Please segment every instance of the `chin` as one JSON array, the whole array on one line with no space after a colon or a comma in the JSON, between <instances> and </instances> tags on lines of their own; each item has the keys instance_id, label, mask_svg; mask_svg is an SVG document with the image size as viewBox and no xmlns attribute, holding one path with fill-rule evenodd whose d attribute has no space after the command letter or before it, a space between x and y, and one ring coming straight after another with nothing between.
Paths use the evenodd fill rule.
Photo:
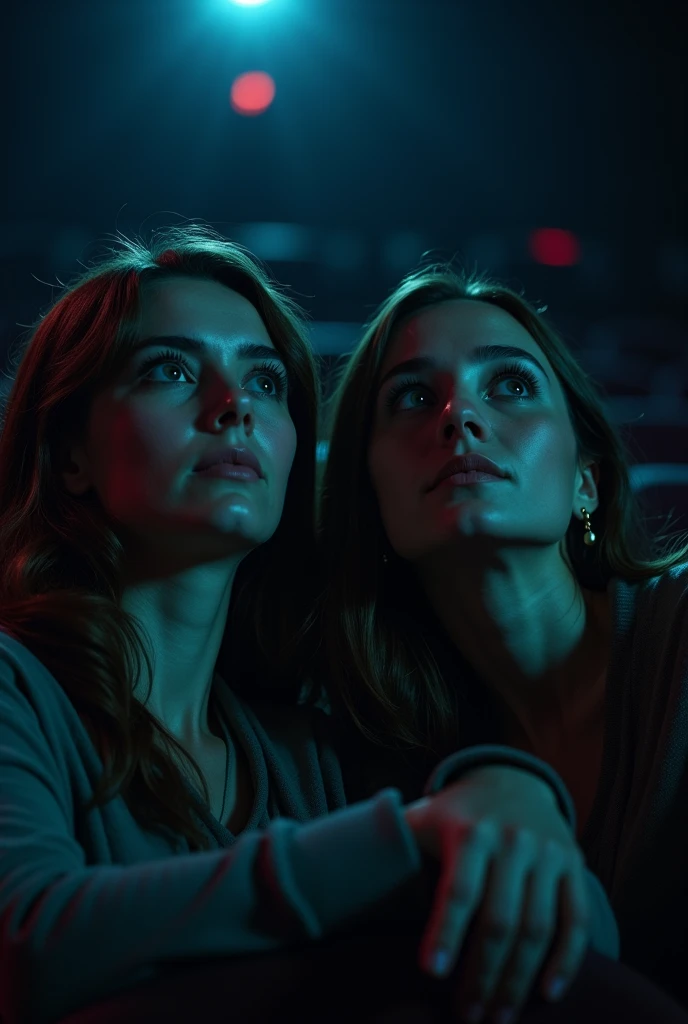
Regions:
<instances>
[{"instance_id":1,"label":"chin","mask_svg":"<svg viewBox=\"0 0 688 1024\"><path fill-rule=\"evenodd\" d=\"M473 509L463 506L459 509L455 508L447 508L439 520L432 524L427 533L435 538L440 543L449 543L462 537L470 538L480 536L489 532L490 527L484 516L479 513L477 509Z\"/></svg>"},{"instance_id":2,"label":"chin","mask_svg":"<svg viewBox=\"0 0 688 1024\"><path fill-rule=\"evenodd\" d=\"M272 535L279 522L279 516L273 509L266 507L266 501L256 502L249 496L231 494L224 496L222 500L202 503L189 508L188 514L182 511L182 517L194 529L208 530L219 535L235 534L239 537L254 538L260 543L264 537Z\"/></svg>"},{"instance_id":3,"label":"chin","mask_svg":"<svg viewBox=\"0 0 688 1024\"><path fill-rule=\"evenodd\" d=\"M264 517L225 510L206 519L204 523L194 525L193 533L197 536L213 538L212 543L217 546L237 544L249 547L255 547L264 543L271 538L277 527L278 523L266 522Z\"/></svg>"},{"instance_id":4,"label":"chin","mask_svg":"<svg viewBox=\"0 0 688 1024\"><path fill-rule=\"evenodd\" d=\"M245 554L264 543L272 537L279 524L279 519L274 515L266 515L265 511L253 508L247 503L237 503L201 508L178 510L172 518L158 517L144 532L155 547L161 546L169 550L182 548L189 558L204 561L229 557L240 553Z\"/></svg>"}]
</instances>

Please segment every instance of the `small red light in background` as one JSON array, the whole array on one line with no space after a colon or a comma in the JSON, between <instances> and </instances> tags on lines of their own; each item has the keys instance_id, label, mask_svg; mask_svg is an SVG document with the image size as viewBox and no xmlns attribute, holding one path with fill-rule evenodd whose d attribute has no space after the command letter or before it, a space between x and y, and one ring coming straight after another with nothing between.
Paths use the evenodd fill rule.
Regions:
<instances>
[{"instance_id":1,"label":"small red light in background","mask_svg":"<svg viewBox=\"0 0 688 1024\"><path fill-rule=\"evenodd\" d=\"M572 232L563 229L553 228L543 228L532 231L529 237L528 247L531 256L536 262L550 266L562 267L576 265L580 260L581 252L579 240Z\"/></svg>"},{"instance_id":2,"label":"small red light in background","mask_svg":"<svg viewBox=\"0 0 688 1024\"><path fill-rule=\"evenodd\" d=\"M236 112L245 116L257 116L269 108L275 96L275 84L271 76L263 72L247 72L236 78L232 85L230 96L231 105Z\"/></svg>"}]
</instances>

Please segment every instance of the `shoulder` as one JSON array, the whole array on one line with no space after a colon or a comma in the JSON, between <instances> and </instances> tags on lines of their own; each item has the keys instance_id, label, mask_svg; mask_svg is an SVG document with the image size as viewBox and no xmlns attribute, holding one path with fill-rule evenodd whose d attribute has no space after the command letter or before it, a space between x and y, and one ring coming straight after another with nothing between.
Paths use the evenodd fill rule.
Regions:
<instances>
[{"instance_id":1,"label":"shoulder","mask_svg":"<svg viewBox=\"0 0 688 1024\"><path fill-rule=\"evenodd\" d=\"M23 694L25 698L30 698L38 686L45 688L47 683L49 688L57 683L51 673L28 648L0 628L0 690L6 694L13 693L18 697Z\"/></svg>"},{"instance_id":2,"label":"shoulder","mask_svg":"<svg viewBox=\"0 0 688 1024\"><path fill-rule=\"evenodd\" d=\"M688 596L688 562L675 566L656 576L647 581L648 589L658 594L670 594L681 597L685 600Z\"/></svg>"},{"instance_id":3,"label":"shoulder","mask_svg":"<svg viewBox=\"0 0 688 1024\"><path fill-rule=\"evenodd\" d=\"M0 714L1 724L6 727L9 723L13 729L21 729L27 736L30 729L37 737L38 733L55 748L67 746L71 747L86 740L88 735L74 704L63 687L43 662L29 648L0 629Z\"/></svg>"},{"instance_id":4,"label":"shoulder","mask_svg":"<svg viewBox=\"0 0 688 1024\"><path fill-rule=\"evenodd\" d=\"M639 582L617 581L621 596L631 600L634 605L636 629L646 629L654 633L660 633L678 628L688 629L688 562L673 567L658 575Z\"/></svg>"},{"instance_id":5,"label":"shoulder","mask_svg":"<svg viewBox=\"0 0 688 1024\"><path fill-rule=\"evenodd\" d=\"M654 577L639 581L616 580L615 596L616 600L615 642L619 662L625 666L624 670L630 680L635 680L639 691L669 707L671 693L683 693L688 687L688 564L680 564Z\"/></svg>"},{"instance_id":6,"label":"shoulder","mask_svg":"<svg viewBox=\"0 0 688 1024\"><path fill-rule=\"evenodd\" d=\"M27 699L28 695L21 664L24 660L24 648L5 633L0 630L0 725L16 718L22 711L26 712L30 709L31 701Z\"/></svg>"},{"instance_id":7,"label":"shoulder","mask_svg":"<svg viewBox=\"0 0 688 1024\"><path fill-rule=\"evenodd\" d=\"M27 647L0 630L0 760L3 770L10 764L30 765L34 774L52 773L53 784L65 749L73 745L80 730L79 720L64 691L49 671Z\"/></svg>"}]
</instances>

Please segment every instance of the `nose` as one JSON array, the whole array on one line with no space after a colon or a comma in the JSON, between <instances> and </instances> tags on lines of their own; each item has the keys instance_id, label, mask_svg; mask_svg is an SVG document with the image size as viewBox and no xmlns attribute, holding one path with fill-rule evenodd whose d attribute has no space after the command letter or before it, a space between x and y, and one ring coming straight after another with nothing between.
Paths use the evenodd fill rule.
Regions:
<instances>
[{"instance_id":1,"label":"nose","mask_svg":"<svg viewBox=\"0 0 688 1024\"><path fill-rule=\"evenodd\" d=\"M246 436L250 436L254 428L254 415L253 404L250 394L242 388L231 388L225 392L210 413L211 429L221 431L229 426L243 426Z\"/></svg>"},{"instance_id":2,"label":"nose","mask_svg":"<svg viewBox=\"0 0 688 1024\"><path fill-rule=\"evenodd\" d=\"M454 395L446 404L442 411L439 422L439 439L442 444L455 444L464 437L470 436L485 440L489 439L491 432L491 427L487 419L471 400Z\"/></svg>"}]
</instances>

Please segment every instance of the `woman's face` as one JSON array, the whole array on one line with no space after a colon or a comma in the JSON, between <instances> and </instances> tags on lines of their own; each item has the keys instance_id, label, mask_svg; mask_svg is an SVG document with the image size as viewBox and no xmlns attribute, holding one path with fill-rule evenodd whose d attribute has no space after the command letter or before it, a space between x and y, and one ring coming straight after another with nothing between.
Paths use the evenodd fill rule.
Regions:
<instances>
[{"instance_id":1,"label":"woman's face","mask_svg":"<svg viewBox=\"0 0 688 1024\"><path fill-rule=\"evenodd\" d=\"M142 291L138 347L119 374L93 399L85 440L71 448L72 468L63 476L68 489L77 494L94 488L105 510L124 528L124 535L137 548L174 550L189 562L218 559L245 552L269 539L279 524L297 441L295 429L288 409L286 370L255 307L241 295L215 281L180 277L146 284ZM247 480L197 473L198 461L221 448L243 449L259 461L259 475L246 473Z\"/></svg>"},{"instance_id":2,"label":"woman's face","mask_svg":"<svg viewBox=\"0 0 688 1024\"><path fill-rule=\"evenodd\" d=\"M597 504L593 471L578 469L575 439L562 388L547 358L525 328L499 307L473 300L453 300L428 308L401 322L389 345L381 370L368 456L369 472L389 542L398 555L411 561L428 557L459 541L467 554L483 542L520 545L556 544L564 537L573 513L583 505L591 512ZM479 483L466 483L454 476L435 486L436 477L454 455L477 453L491 459L505 476Z\"/></svg>"}]
</instances>

